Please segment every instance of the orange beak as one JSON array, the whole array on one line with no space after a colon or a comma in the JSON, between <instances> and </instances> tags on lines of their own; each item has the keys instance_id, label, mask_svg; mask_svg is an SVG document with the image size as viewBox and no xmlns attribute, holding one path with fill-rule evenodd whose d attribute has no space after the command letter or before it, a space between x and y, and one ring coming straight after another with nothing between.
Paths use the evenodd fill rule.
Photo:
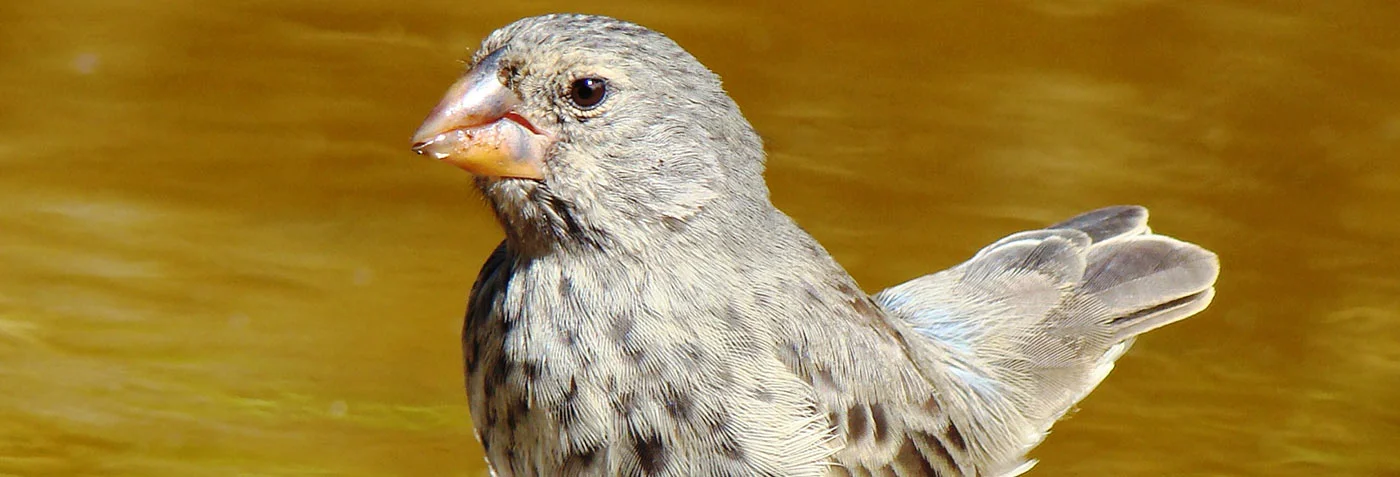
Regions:
<instances>
[{"instance_id":1,"label":"orange beak","mask_svg":"<svg viewBox=\"0 0 1400 477\"><path fill-rule=\"evenodd\" d=\"M450 87L444 97L413 136L413 150L420 155L427 155L452 164L479 176L519 178L539 180L543 178L543 157L554 139L536 128L515 110L521 103L520 98L500 81L497 54L491 54Z\"/></svg>"}]
</instances>

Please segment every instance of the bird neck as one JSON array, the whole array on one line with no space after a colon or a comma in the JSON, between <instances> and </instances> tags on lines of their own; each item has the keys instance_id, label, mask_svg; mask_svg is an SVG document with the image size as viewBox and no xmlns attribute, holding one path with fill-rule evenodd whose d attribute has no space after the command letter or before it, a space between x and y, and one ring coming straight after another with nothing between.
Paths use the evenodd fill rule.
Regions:
<instances>
[{"instance_id":1,"label":"bird neck","mask_svg":"<svg viewBox=\"0 0 1400 477\"><path fill-rule=\"evenodd\" d=\"M532 259L552 259L564 262L592 260L602 263L638 261L651 256L655 260L667 260L683 254L697 254L702 257L713 257L713 250L723 250L740 244L755 231L770 229L765 224L776 211L763 195L756 200L746 197L718 197L683 213L670 213L651 210L618 214L583 201L552 200L545 204L531 204L531 213L496 208L497 216L505 234L506 245L516 256Z\"/></svg>"}]
</instances>

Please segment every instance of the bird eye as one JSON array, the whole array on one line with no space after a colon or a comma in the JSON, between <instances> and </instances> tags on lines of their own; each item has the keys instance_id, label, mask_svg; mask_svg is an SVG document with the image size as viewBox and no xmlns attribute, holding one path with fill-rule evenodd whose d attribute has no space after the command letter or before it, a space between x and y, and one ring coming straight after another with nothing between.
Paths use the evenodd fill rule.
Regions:
<instances>
[{"instance_id":1,"label":"bird eye","mask_svg":"<svg viewBox=\"0 0 1400 477\"><path fill-rule=\"evenodd\" d=\"M569 93L570 100L578 107L585 110L594 108L600 104L605 98L607 91L607 85L606 81L600 78L588 77L578 79L572 82Z\"/></svg>"}]
</instances>

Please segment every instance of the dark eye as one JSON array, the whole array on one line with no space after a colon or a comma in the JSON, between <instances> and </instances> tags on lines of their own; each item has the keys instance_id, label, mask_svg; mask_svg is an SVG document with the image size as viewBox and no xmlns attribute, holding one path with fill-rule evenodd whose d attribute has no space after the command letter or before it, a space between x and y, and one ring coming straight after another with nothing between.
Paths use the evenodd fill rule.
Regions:
<instances>
[{"instance_id":1,"label":"dark eye","mask_svg":"<svg viewBox=\"0 0 1400 477\"><path fill-rule=\"evenodd\" d=\"M570 100L578 107L585 110L593 108L599 105L605 99L607 88L607 84L605 80L598 78L588 77L578 79L572 82L569 93Z\"/></svg>"}]
</instances>

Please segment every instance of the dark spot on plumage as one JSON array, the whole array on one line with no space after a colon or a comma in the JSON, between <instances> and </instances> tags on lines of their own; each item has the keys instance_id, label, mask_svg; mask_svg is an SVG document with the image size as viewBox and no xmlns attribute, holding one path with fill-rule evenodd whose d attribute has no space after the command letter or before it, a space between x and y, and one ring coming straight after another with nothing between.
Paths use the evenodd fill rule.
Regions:
<instances>
[{"instance_id":1,"label":"dark spot on plumage","mask_svg":"<svg viewBox=\"0 0 1400 477\"><path fill-rule=\"evenodd\" d=\"M477 297L495 296L498 292L494 286L484 286L480 292L486 295L474 293L469 305L467 314L463 330L465 336L479 330L479 324L488 318L491 314L493 304L484 299L478 299Z\"/></svg>"},{"instance_id":2,"label":"dark spot on plumage","mask_svg":"<svg viewBox=\"0 0 1400 477\"><path fill-rule=\"evenodd\" d=\"M517 396L515 400L506 408L506 423L507 429L516 429L521 421L530 411L530 405L524 396Z\"/></svg>"},{"instance_id":3,"label":"dark spot on plumage","mask_svg":"<svg viewBox=\"0 0 1400 477\"><path fill-rule=\"evenodd\" d=\"M728 435L732 434L731 417L726 413L722 411L715 413L705 413L700 418L709 429L711 435Z\"/></svg>"},{"instance_id":4,"label":"dark spot on plumage","mask_svg":"<svg viewBox=\"0 0 1400 477\"><path fill-rule=\"evenodd\" d=\"M744 460L745 454L743 447L740 445L735 436L725 434L715 437L718 441L718 446L721 454L732 460L739 461Z\"/></svg>"},{"instance_id":5,"label":"dark spot on plumage","mask_svg":"<svg viewBox=\"0 0 1400 477\"><path fill-rule=\"evenodd\" d=\"M668 230L674 233L684 232L689 227L683 220L672 217L663 217L662 222L663 226Z\"/></svg>"},{"instance_id":6,"label":"dark spot on plumage","mask_svg":"<svg viewBox=\"0 0 1400 477\"><path fill-rule=\"evenodd\" d=\"M521 363L520 368L522 374L526 380L531 383L537 382L541 377L543 370L542 365L537 362L527 359Z\"/></svg>"},{"instance_id":7,"label":"dark spot on plumage","mask_svg":"<svg viewBox=\"0 0 1400 477\"><path fill-rule=\"evenodd\" d=\"M469 374L475 374L478 370L479 358L481 351L481 341L472 337L464 339L463 353L465 368Z\"/></svg>"},{"instance_id":8,"label":"dark spot on plumage","mask_svg":"<svg viewBox=\"0 0 1400 477\"><path fill-rule=\"evenodd\" d=\"M736 378L732 370L726 367L717 369L717 376L722 384L726 386L731 386L735 384Z\"/></svg>"},{"instance_id":9,"label":"dark spot on plumage","mask_svg":"<svg viewBox=\"0 0 1400 477\"><path fill-rule=\"evenodd\" d=\"M498 257L502 252L503 248L498 248L496 253L487 262L482 271L482 276L473 290L469 299L468 307L461 334L464 345L470 341L484 339L483 335L491 335L487 331L492 321L497 321L496 316L493 312L496 306L496 302L502 299L505 289L505 281L499 277L504 269L504 259ZM480 352L475 352L472 359Z\"/></svg>"},{"instance_id":10,"label":"dark spot on plumage","mask_svg":"<svg viewBox=\"0 0 1400 477\"><path fill-rule=\"evenodd\" d=\"M597 240L603 231L591 229L592 234L585 233L585 229L574 214L572 207L565 201L557 196L551 195L548 200L549 208L564 226L567 236L560 239L571 239L595 249L603 249Z\"/></svg>"},{"instance_id":11,"label":"dark spot on plumage","mask_svg":"<svg viewBox=\"0 0 1400 477\"><path fill-rule=\"evenodd\" d=\"M653 31L634 24L615 22L602 23L601 29L610 34L615 34L629 38L655 37L659 34Z\"/></svg>"},{"instance_id":12,"label":"dark spot on plumage","mask_svg":"<svg viewBox=\"0 0 1400 477\"><path fill-rule=\"evenodd\" d=\"M597 444L592 444L568 453L563 459L561 475L575 475L590 470L597 461L601 450L601 446Z\"/></svg>"},{"instance_id":13,"label":"dark spot on plumage","mask_svg":"<svg viewBox=\"0 0 1400 477\"><path fill-rule=\"evenodd\" d=\"M563 329L560 333L560 340L563 345L567 347L573 347L577 343L578 333L575 329Z\"/></svg>"},{"instance_id":14,"label":"dark spot on plumage","mask_svg":"<svg viewBox=\"0 0 1400 477\"><path fill-rule=\"evenodd\" d=\"M636 412L636 396L634 392L630 391L624 391L619 393L614 394L611 400L611 404L615 412L624 417L630 416Z\"/></svg>"},{"instance_id":15,"label":"dark spot on plumage","mask_svg":"<svg viewBox=\"0 0 1400 477\"><path fill-rule=\"evenodd\" d=\"M576 401L578 394L578 388L576 378L570 376L568 387L564 393L562 402L566 404L572 404Z\"/></svg>"},{"instance_id":16,"label":"dark spot on plumage","mask_svg":"<svg viewBox=\"0 0 1400 477\"><path fill-rule=\"evenodd\" d=\"M963 436L956 425L951 422L949 422L946 428L946 433L949 443L960 451L965 452L967 451L967 445Z\"/></svg>"},{"instance_id":17,"label":"dark spot on plumage","mask_svg":"<svg viewBox=\"0 0 1400 477\"><path fill-rule=\"evenodd\" d=\"M772 403L775 398L774 394L764 386L761 385L754 390L753 397L757 400L764 403Z\"/></svg>"},{"instance_id":18,"label":"dark spot on plumage","mask_svg":"<svg viewBox=\"0 0 1400 477\"><path fill-rule=\"evenodd\" d=\"M484 384L489 388L496 388L505 384L508 380L514 363L498 353L490 359L483 376Z\"/></svg>"},{"instance_id":19,"label":"dark spot on plumage","mask_svg":"<svg viewBox=\"0 0 1400 477\"><path fill-rule=\"evenodd\" d=\"M571 377L568 386L563 395L561 402L554 406L552 411L562 431L566 432L581 422L581 415L578 402L577 403L578 391L575 379Z\"/></svg>"},{"instance_id":20,"label":"dark spot on plumage","mask_svg":"<svg viewBox=\"0 0 1400 477\"><path fill-rule=\"evenodd\" d=\"M637 457L638 463L644 475L659 475L667 465L669 457L667 448L660 435L652 433L633 437L633 449Z\"/></svg>"},{"instance_id":21,"label":"dark spot on plumage","mask_svg":"<svg viewBox=\"0 0 1400 477\"><path fill-rule=\"evenodd\" d=\"M497 425L499 421L499 410L494 406L489 406L486 410L485 415L483 420L484 428L489 429L494 429Z\"/></svg>"},{"instance_id":22,"label":"dark spot on plumage","mask_svg":"<svg viewBox=\"0 0 1400 477\"><path fill-rule=\"evenodd\" d=\"M497 334L496 338L503 340L508 337L514 330L517 320L503 315L501 318L495 321L497 329Z\"/></svg>"},{"instance_id":23,"label":"dark spot on plumage","mask_svg":"<svg viewBox=\"0 0 1400 477\"><path fill-rule=\"evenodd\" d=\"M803 283L803 289L806 295L805 298L809 305L817 305L823 303L824 301L820 292L816 287L809 283Z\"/></svg>"},{"instance_id":24,"label":"dark spot on plumage","mask_svg":"<svg viewBox=\"0 0 1400 477\"><path fill-rule=\"evenodd\" d=\"M603 273L592 277L591 285L595 288L595 292L601 292L605 293L610 291L614 286L614 282L615 278L610 274Z\"/></svg>"},{"instance_id":25,"label":"dark spot on plumage","mask_svg":"<svg viewBox=\"0 0 1400 477\"><path fill-rule=\"evenodd\" d=\"M941 440L930 434L923 432L910 432L909 436L916 446L920 447L926 459L932 460L937 459L941 462L945 462L951 467L957 467L956 462Z\"/></svg>"},{"instance_id":26,"label":"dark spot on plumage","mask_svg":"<svg viewBox=\"0 0 1400 477\"><path fill-rule=\"evenodd\" d=\"M848 411L847 421L848 437L849 441L853 443L863 440L869 435L869 426L867 410L864 406L857 404L850 407Z\"/></svg>"},{"instance_id":27,"label":"dark spot on plumage","mask_svg":"<svg viewBox=\"0 0 1400 477\"><path fill-rule=\"evenodd\" d=\"M847 302L859 315L868 319L877 320L882 319L882 315L878 307L869 296L847 281L835 281L830 285L845 298Z\"/></svg>"},{"instance_id":28,"label":"dark spot on plumage","mask_svg":"<svg viewBox=\"0 0 1400 477\"><path fill-rule=\"evenodd\" d=\"M882 319L882 316L879 310L869 297L862 296L852 299L851 304L855 311L862 316L872 320Z\"/></svg>"},{"instance_id":29,"label":"dark spot on plumage","mask_svg":"<svg viewBox=\"0 0 1400 477\"><path fill-rule=\"evenodd\" d=\"M728 350L732 356L744 360L748 360L756 357L759 359L765 359L771 356L772 350L769 346L765 346L766 342L761 340L760 335L756 333L740 331L736 333L729 333L725 334L723 342L724 349Z\"/></svg>"},{"instance_id":30,"label":"dark spot on plumage","mask_svg":"<svg viewBox=\"0 0 1400 477\"><path fill-rule=\"evenodd\" d=\"M614 316L611 328L609 332L609 336L620 351L636 365L640 365L645 353L641 346L635 342L634 330L636 324L636 320L633 316L623 313Z\"/></svg>"},{"instance_id":31,"label":"dark spot on plumage","mask_svg":"<svg viewBox=\"0 0 1400 477\"><path fill-rule=\"evenodd\" d=\"M504 289L507 282L504 277L508 269L507 263L509 254L506 247L506 243L501 242L483 264L471 293L471 302L474 309L484 310L491 305ZM484 319L484 315L476 318Z\"/></svg>"},{"instance_id":32,"label":"dark spot on plumage","mask_svg":"<svg viewBox=\"0 0 1400 477\"><path fill-rule=\"evenodd\" d=\"M889 422L885 411L882 405L873 403L870 407L870 415L874 438L877 444L882 445L887 441L890 436Z\"/></svg>"},{"instance_id":33,"label":"dark spot on plumage","mask_svg":"<svg viewBox=\"0 0 1400 477\"><path fill-rule=\"evenodd\" d=\"M630 343L631 337L635 324L635 320L632 316L624 314L618 314L613 320L609 336L616 345L626 348Z\"/></svg>"},{"instance_id":34,"label":"dark spot on plumage","mask_svg":"<svg viewBox=\"0 0 1400 477\"><path fill-rule=\"evenodd\" d=\"M922 456L912 441L906 440L895 457L893 464L903 471L899 475L905 475L935 477L943 475L938 470L934 468L926 458Z\"/></svg>"},{"instance_id":35,"label":"dark spot on plumage","mask_svg":"<svg viewBox=\"0 0 1400 477\"><path fill-rule=\"evenodd\" d=\"M693 402L689 394L668 386L662 390L662 398L668 414L675 419L682 422L690 420L693 407Z\"/></svg>"},{"instance_id":36,"label":"dark spot on plumage","mask_svg":"<svg viewBox=\"0 0 1400 477\"><path fill-rule=\"evenodd\" d=\"M561 431L566 433L581 423L581 415L577 405L572 403L565 403L555 407L553 411L556 420Z\"/></svg>"},{"instance_id":37,"label":"dark spot on plumage","mask_svg":"<svg viewBox=\"0 0 1400 477\"><path fill-rule=\"evenodd\" d=\"M682 345L682 351L687 358L693 363L697 363L703 360L706 355L702 348L699 345L692 342L687 342Z\"/></svg>"},{"instance_id":38,"label":"dark spot on plumage","mask_svg":"<svg viewBox=\"0 0 1400 477\"><path fill-rule=\"evenodd\" d=\"M829 392L840 393L844 392L844 387L843 383L839 382L833 373L829 368L822 366L818 366L812 374L810 382L814 388L821 392Z\"/></svg>"},{"instance_id":39,"label":"dark spot on plumage","mask_svg":"<svg viewBox=\"0 0 1400 477\"><path fill-rule=\"evenodd\" d=\"M924 411L930 415L937 415L941 413L941 406L936 395L930 395L923 405Z\"/></svg>"},{"instance_id":40,"label":"dark spot on plumage","mask_svg":"<svg viewBox=\"0 0 1400 477\"><path fill-rule=\"evenodd\" d=\"M624 346L621 350L623 355L631 361L634 366L641 366L646 356L646 352L641 347L635 346Z\"/></svg>"},{"instance_id":41,"label":"dark spot on plumage","mask_svg":"<svg viewBox=\"0 0 1400 477\"><path fill-rule=\"evenodd\" d=\"M726 305L724 318L731 329L742 328L747 324L744 315L735 304L730 303Z\"/></svg>"},{"instance_id":42,"label":"dark spot on plumage","mask_svg":"<svg viewBox=\"0 0 1400 477\"><path fill-rule=\"evenodd\" d=\"M560 278L558 286L558 292L562 298L569 298L573 292L573 282L571 278L567 276L564 276Z\"/></svg>"},{"instance_id":43,"label":"dark spot on plumage","mask_svg":"<svg viewBox=\"0 0 1400 477\"><path fill-rule=\"evenodd\" d=\"M846 428L844 416L835 410L828 411L828 420L831 424L833 430L839 433L844 432Z\"/></svg>"}]
</instances>

